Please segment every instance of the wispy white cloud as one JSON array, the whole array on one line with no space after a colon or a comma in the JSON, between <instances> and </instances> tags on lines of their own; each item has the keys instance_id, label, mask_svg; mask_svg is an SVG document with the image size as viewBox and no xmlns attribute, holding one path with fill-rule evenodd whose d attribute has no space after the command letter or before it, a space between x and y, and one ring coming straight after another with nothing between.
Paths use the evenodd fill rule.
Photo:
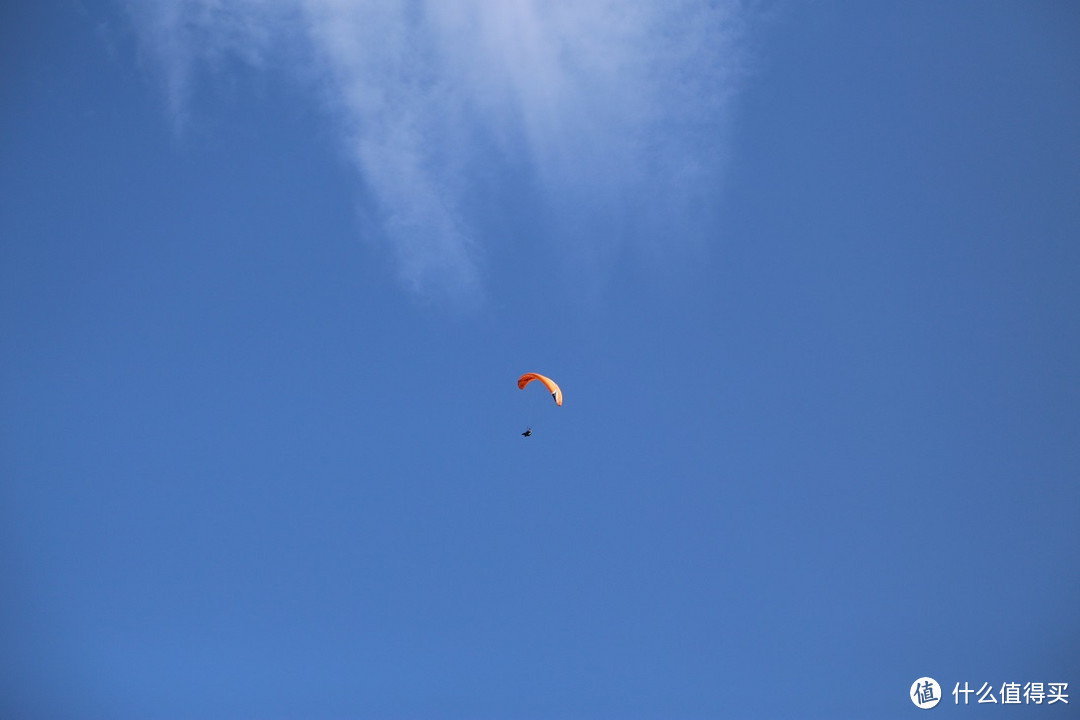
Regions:
<instances>
[{"instance_id":1,"label":"wispy white cloud","mask_svg":"<svg viewBox=\"0 0 1080 720\"><path fill-rule=\"evenodd\" d=\"M478 145L496 149L508 168L526 169L561 237L563 252L603 257L631 240L648 251L664 252L666 227L675 220L685 235L687 220L707 206L719 180L725 114L742 65L741 36L746 12L737 0L580 1L484 0L387 2L367 0L126 0L146 54L160 66L170 113L180 127L192 111L193 81L203 66L217 67L237 58L256 69L272 63L283 48L304 48L304 73L319 78L323 101L341 130L343 144L382 220L381 229L396 256L402 279L419 293L446 293L459 298L479 296L485 248L465 207Z\"/></svg>"}]
</instances>

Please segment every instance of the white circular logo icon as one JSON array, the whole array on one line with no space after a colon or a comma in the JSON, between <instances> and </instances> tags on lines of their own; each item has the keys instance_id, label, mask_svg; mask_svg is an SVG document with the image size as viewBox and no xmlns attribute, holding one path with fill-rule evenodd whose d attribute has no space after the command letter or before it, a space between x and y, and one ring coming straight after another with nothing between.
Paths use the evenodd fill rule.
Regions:
<instances>
[{"instance_id":1,"label":"white circular logo icon","mask_svg":"<svg viewBox=\"0 0 1080 720\"><path fill-rule=\"evenodd\" d=\"M929 709L935 707L939 702L941 698L941 690L937 681L929 677L921 677L914 682L911 687L910 694L913 703L918 707L922 709Z\"/></svg>"}]
</instances>

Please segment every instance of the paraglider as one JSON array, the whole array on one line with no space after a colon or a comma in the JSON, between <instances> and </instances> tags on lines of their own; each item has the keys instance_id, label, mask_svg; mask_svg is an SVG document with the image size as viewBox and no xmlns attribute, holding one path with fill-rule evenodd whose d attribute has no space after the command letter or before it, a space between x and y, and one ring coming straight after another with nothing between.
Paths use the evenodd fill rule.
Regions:
<instances>
[{"instance_id":1,"label":"paraglider","mask_svg":"<svg viewBox=\"0 0 1080 720\"><path fill-rule=\"evenodd\" d=\"M519 378L518 383L519 389L523 389L531 382L535 380L541 382L549 391L558 406L562 406L562 392L559 386L551 379L537 373L526 373Z\"/></svg>"},{"instance_id":2,"label":"paraglider","mask_svg":"<svg viewBox=\"0 0 1080 720\"><path fill-rule=\"evenodd\" d=\"M518 379L518 385L519 389L524 389L530 383L534 381L538 381L544 385L551 394L557 406L562 406L563 397L561 389L554 381L547 377L536 373L526 373ZM521 435L524 437L530 437L532 433L531 425Z\"/></svg>"}]
</instances>

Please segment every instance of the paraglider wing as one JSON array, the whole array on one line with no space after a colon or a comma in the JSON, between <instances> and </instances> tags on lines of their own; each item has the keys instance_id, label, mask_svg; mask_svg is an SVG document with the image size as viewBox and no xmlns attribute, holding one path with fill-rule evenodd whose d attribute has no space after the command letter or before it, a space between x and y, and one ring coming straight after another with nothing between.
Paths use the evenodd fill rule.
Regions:
<instances>
[{"instance_id":1,"label":"paraglider wing","mask_svg":"<svg viewBox=\"0 0 1080 720\"><path fill-rule=\"evenodd\" d=\"M518 383L519 389L523 389L531 382L535 380L541 382L548 390L552 395L557 406L561 406L563 398L561 389L553 380L537 373L526 373L519 378Z\"/></svg>"}]
</instances>

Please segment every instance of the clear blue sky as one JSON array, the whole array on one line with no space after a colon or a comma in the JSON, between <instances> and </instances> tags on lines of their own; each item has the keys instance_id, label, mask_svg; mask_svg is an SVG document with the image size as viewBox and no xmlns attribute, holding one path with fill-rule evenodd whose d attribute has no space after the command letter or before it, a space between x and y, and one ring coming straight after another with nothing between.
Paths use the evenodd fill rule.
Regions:
<instances>
[{"instance_id":1,"label":"clear blue sky","mask_svg":"<svg viewBox=\"0 0 1080 720\"><path fill-rule=\"evenodd\" d=\"M932 717L1075 718L1080 695L1080 12L1076 2L895 2L566 4L499 2L383 4L318 0L145 2L7 2L0 15L0 715L16 718L902 718L920 716L907 691L918 676L937 678L947 695ZM952 705L954 683L1069 682L1069 706ZM552 375L566 392L563 408L516 385L526 370Z\"/></svg>"}]
</instances>

